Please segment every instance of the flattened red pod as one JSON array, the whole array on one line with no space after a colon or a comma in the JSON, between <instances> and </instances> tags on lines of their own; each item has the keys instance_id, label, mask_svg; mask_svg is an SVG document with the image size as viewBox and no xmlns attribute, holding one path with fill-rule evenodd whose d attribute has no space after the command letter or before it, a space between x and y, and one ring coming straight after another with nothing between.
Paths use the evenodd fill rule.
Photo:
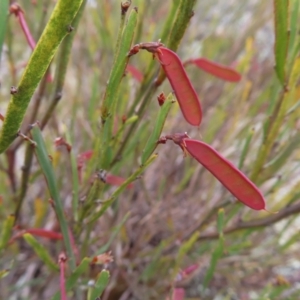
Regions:
<instances>
[{"instance_id":1,"label":"flattened red pod","mask_svg":"<svg viewBox=\"0 0 300 300\"><path fill-rule=\"evenodd\" d=\"M168 79L174 91L180 106L182 112L187 122L195 126L199 126L201 122L202 118L202 111L199 99L196 92L191 83L179 58L176 53L164 47L160 47L157 52L158 57L160 61Z\"/></svg>"},{"instance_id":2,"label":"flattened red pod","mask_svg":"<svg viewBox=\"0 0 300 300\"><path fill-rule=\"evenodd\" d=\"M204 58L200 58L196 59L193 59L186 62L186 63L190 63L194 64L198 67L211 74L212 75L227 81L233 82L237 82L241 80L241 75L234 69L218 63L209 60Z\"/></svg>"},{"instance_id":3,"label":"flattened red pod","mask_svg":"<svg viewBox=\"0 0 300 300\"><path fill-rule=\"evenodd\" d=\"M210 146L202 142L196 140L190 139L184 139L184 141L187 151L200 163L216 177L235 197L246 205L255 210L261 210L265 209L265 201L263 196L259 189L239 170L230 162L219 154L217 151Z\"/></svg>"}]
</instances>

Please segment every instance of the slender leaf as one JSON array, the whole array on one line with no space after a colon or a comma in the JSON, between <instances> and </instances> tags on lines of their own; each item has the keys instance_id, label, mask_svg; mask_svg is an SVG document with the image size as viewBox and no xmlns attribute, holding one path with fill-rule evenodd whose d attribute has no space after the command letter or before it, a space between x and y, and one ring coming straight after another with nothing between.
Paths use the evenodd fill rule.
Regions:
<instances>
[{"instance_id":1,"label":"slender leaf","mask_svg":"<svg viewBox=\"0 0 300 300\"><path fill-rule=\"evenodd\" d=\"M23 236L26 241L33 249L37 255L49 268L50 269L54 271L59 271L59 269L58 265L54 262L46 248L29 233L25 233Z\"/></svg>"},{"instance_id":2,"label":"slender leaf","mask_svg":"<svg viewBox=\"0 0 300 300\"><path fill-rule=\"evenodd\" d=\"M31 132L32 132L33 139L36 143L35 152L47 182L50 194L54 202L54 207L61 229L63 235L68 257L68 261L70 262L71 271L75 268L75 258L72 249L70 237L67 222L65 216L62 202L58 191L56 179L52 165L50 161L42 135L40 130L38 126L34 126Z\"/></svg>"},{"instance_id":3,"label":"slender leaf","mask_svg":"<svg viewBox=\"0 0 300 300\"><path fill-rule=\"evenodd\" d=\"M101 295L108 284L109 283L109 279L110 275L108 271L104 270L98 275L98 276L91 294L91 298L92 300L98 298L100 298Z\"/></svg>"},{"instance_id":4,"label":"slender leaf","mask_svg":"<svg viewBox=\"0 0 300 300\"><path fill-rule=\"evenodd\" d=\"M275 57L275 63L276 61L275 69L279 80L284 87L286 79L285 68L288 46L289 39L288 26L289 0L274 0L274 11L275 33L275 43L274 47Z\"/></svg>"}]
</instances>

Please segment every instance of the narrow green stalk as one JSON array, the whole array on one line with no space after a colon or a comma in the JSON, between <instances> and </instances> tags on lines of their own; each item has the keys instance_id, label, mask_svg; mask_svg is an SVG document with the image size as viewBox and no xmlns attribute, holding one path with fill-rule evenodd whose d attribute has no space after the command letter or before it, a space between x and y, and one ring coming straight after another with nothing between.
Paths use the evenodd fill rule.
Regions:
<instances>
[{"instance_id":1,"label":"narrow green stalk","mask_svg":"<svg viewBox=\"0 0 300 300\"><path fill-rule=\"evenodd\" d=\"M95 285L92 290L89 299L92 300L99 298L108 284L109 282L110 273L108 271L104 270L102 270L98 275L96 280Z\"/></svg>"},{"instance_id":2,"label":"narrow green stalk","mask_svg":"<svg viewBox=\"0 0 300 300\"><path fill-rule=\"evenodd\" d=\"M128 61L127 54L131 46L137 22L137 12L134 8L130 14L125 28L124 28L120 44L120 48L114 63L110 76L106 90L105 96L102 103L101 114L102 122L105 123L110 114L113 113L113 109L116 105L118 89L125 71Z\"/></svg>"},{"instance_id":3,"label":"narrow green stalk","mask_svg":"<svg viewBox=\"0 0 300 300\"><path fill-rule=\"evenodd\" d=\"M54 209L56 213L59 224L64 238L64 242L67 252L69 265L71 270L74 270L76 265L75 260L74 254L72 250L71 242L68 227L67 221L65 217L63 205L60 197L53 168L48 155L44 141L39 128L36 125L31 131L33 139L36 144L35 148L35 152L47 182L50 194L54 202Z\"/></svg>"},{"instance_id":4,"label":"narrow green stalk","mask_svg":"<svg viewBox=\"0 0 300 300\"><path fill-rule=\"evenodd\" d=\"M11 100L9 104L3 126L0 135L0 153L6 150L16 137L18 131L22 122L30 100L39 83L46 71L57 49L61 42L70 31L70 26L72 21L80 7L82 0L59 0L43 33L36 46L26 67L16 92L13 93Z\"/></svg>"},{"instance_id":5,"label":"narrow green stalk","mask_svg":"<svg viewBox=\"0 0 300 300\"><path fill-rule=\"evenodd\" d=\"M107 155L110 148L109 144L112 137L113 118L117 105L117 98L119 87L125 71L128 61L127 53L130 49L134 34L137 22L137 10L133 9L130 14L126 25L123 32L120 44L120 49L115 60L109 79L106 90L101 109L101 117L103 125L96 141L96 153L95 157L96 161L91 162L96 164L96 169L104 168L109 165L108 155ZM97 180L89 192L87 201L86 202L86 207L82 212L80 219L83 219L90 206L92 200L93 200L101 193L101 185Z\"/></svg>"},{"instance_id":6,"label":"narrow green stalk","mask_svg":"<svg viewBox=\"0 0 300 300\"><path fill-rule=\"evenodd\" d=\"M129 7L131 3L129 1L125 1L129 3L127 4L129 5L127 9L123 9L123 3L121 3L121 8L120 13L121 11L121 17L120 24L118 32L116 45L115 47L114 62L114 64L118 56L120 50L121 40L123 32L125 26L126 14L127 10Z\"/></svg>"},{"instance_id":7,"label":"narrow green stalk","mask_svg":"<svg viewBox=\"0 0 300 300\"><path fill-rule=\"evenodd\" d=\"M146 162L148 158L149 158L156 148L157 146L157 142L159 139L165 123L167 117L172 105L175 101L172 93L170 93L165 102L160 108L159 112L158 112L154 127L152 132L149 138L143 151L142 158L142 164Z\"/></svg>"}]
</instances>

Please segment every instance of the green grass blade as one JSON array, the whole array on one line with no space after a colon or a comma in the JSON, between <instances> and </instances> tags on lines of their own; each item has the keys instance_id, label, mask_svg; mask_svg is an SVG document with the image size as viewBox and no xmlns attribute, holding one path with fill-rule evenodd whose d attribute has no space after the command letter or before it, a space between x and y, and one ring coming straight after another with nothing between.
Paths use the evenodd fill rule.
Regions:
<instances>
[{"instance_id":1,"label":"green grass blade","mask_svg":"<svg viewBox=\"0 0 300 300\"><path fill-rule=\"evenodd\" d=\"M32 54L23 74L20 82L17 88L17 92L12 97L9 104L2 129L0 135L0 153L6 150L15 138L23 119L31 98L39 83L46 71L58 47L69 31L69 27L72 21L80 7L82 0L59 0L43 33L39 40L35 49Z\"/></svg>"},{"instance_id":2,"label":"green grass blade","mask_svg":"<svg viewBox=\"0 0 300 300\"><path fill-rule=\"evenodd\" d=\"M1 61L1 55L5 37L7 21L8 19L8 11L9 1L7 0L1 0L0 3L0 63ZM1 66L1 62L0 64Z\"/></svg>"},{"instance_id":3,"label":"green grass blade","mask_svg":"<svg viewBox=\"0 0 300 300\"><path fill-rule=\"evenodd\" d=\"M156 119L155 123L154 128L149 138L143 151L142 157L141 161L143 165L155 150L157 146L157 142L160 137L162 131L168 114L170 110L172 103L174 103L174 98L172 94L170 93L167 98L165 102L161 107Z\"/></svg>"},{"instance_id":4,"label":"green grass blade","mask_svg":"<svg viewBox=\"0 0 300 300\"><path fill-rule=\"evenodd\" d=\"M288 20L289 4L289 0L274 0L274 8L275 42L274 48L275 56L275 69L279 80L284 87L286 79L285 69L287 54L289 38L288 29Z\"/></svg>"},{"instance_id":5,"label":"green grass blade","mask_svg":"<svg viewBox=\"0 0 300 300\"><path fill-rule=\"evenodd\" d=\"M53 260L45 247L30 234L29 233L25 233L23 236L26 241L33 249L37 255L49 268L50 269L54 271L59 271L59 267L58 266Z\"/></svg>"},{"instance_id":6,"label":"green grass blade","mask_svg":"<svg viewBox=\"0 0 300 300\"><path fill-rule=\"evenodd\" d=\"M110 275L108 271L104 270L98 275L98 276L91 294L91 298L90 299L92 300L100 298L101 295L108 284Z\"/></svg>"},{"instance_id":7,"label":"green grass blade","mask_svg":"<svg viewBox=\"0 0 300 300\"><path fill-rule=\"evenodd\" d=\"M75 258L72 249L71 244L67 222L64 213L63 205L58 191L56 180L53 168L49 158L43 138L40 130L38 126L34 126L31 131L33 139L36 143L35 152L44 175L46 179L51 197L55 203L54 207L61 229L64 238L64 242L68 256L68 260L70 263L71 270L74 270L75 266Z\"/></svg>"},{"instance_id":8,"label":"green grass blade","mask_svg":"<svg viewBox=\"0 0 300 300\"><path fill-rule=\"evenodd\" d=\"M83 275L87 271L90 266L91 259L86 257L81 261L81 262L76 268L66 281L66 289L67 293L69 291L77 285L78 285L78 280L82 274ZM58 292L50 299L53 300L60 300L60 292Z\"/></svg>"}]
</instances>

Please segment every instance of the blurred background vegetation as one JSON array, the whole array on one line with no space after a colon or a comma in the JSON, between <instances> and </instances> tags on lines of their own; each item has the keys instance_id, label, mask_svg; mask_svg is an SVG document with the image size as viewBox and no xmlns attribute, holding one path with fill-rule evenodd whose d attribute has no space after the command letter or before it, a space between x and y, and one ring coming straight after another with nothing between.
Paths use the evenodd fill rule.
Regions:
<instances>
[{"instance_id":1,"label":"blurred background vegetation","mask_svg":"<svg viewBox=\"0 0 300 300\"><path fill-rule=\"evenodd\" d=\"M118 299L184 299L170 296L171 290L182 288L187 299L300 299L299 221L300 201L299 145L300 63L299 13L300 0L280 1L289 4L288 27L291 31L286 60L280 62L285 68L285 84L281 84L274 70L275 61L274 42L282 39L279 33L274 34L274 1L268 0L195 1L194 12L177 50L182 61L202 57L233 67L243 75L239 83L227 83L206 73L191 65L185 69L201 101L203 112L203 120L200 128L191 127L184 119L177 104L173 105L163 128L163 134L186 132L194 139L202 140L211 145L237 166L258 185L265 197L268 210L277 214L253 211L239 203L210 173L190 157L184 158L180 149L171 143L159 145L156 151L159 155L142 171L140 158L159 111L156 96L163 91L167 96L172 90L167 80L156 89L151 83L159 71L159 63L145 50L129 59L131 64L144 74L144 79L141 83L128 71L113 96L119 100L112 119L113 139L104 147L99 137L103 137L101 119L101 107L115 59L119 27L121 22L120 1L91 0L86 2L79 22L58 49L46 74L33 95L20 130L30 138L42 137L52 162L53 172L43 168L39 155L25 138L17 138L0 158L0 190L1 238L0 275L1 299L51 299L59 289L59 272L51 263L57 266L58 255L66 248L63 241L36 236L43 254L19 232L23 229L41 228L57 232L62 224L56 216L57 204L49 200L53 194L44 177L53 176L65 214L62 216L68 225L73 254L77 265L86 257L91 258L110 251L114 261L108 258L105 264L87 265L74 280L67 299L92 299L94 284L103 268L110 272L110 279L101 299L111 300ZM11 14L0 21L6 28L1 57L0 113L5 117L12 86L17 86L32 52L16 17ZM134 0L127 14L127 18L134 6L138 8L137 21L132 44L156 41L161 38L167 47L172 39L172 27L165 24L176 19L174 7L185 1ZM32 35L37 42L56 4L53 0L24 0L19 2ZM94 175L100 166L109 173L126 179L135 174L132 188L122 189L103 183ZM27 125L39 120L43 131L31 135ZM260 156L265 140L269 141L270 150L265 157ZM92 149L93 159L80 161L81 154ZM74 267L71 263L66 269L66 279L74 277ZM107 199L111 205L104 210L101 216L97 213ZM273 138L268 139L275 122L279 122ZM68 61L67 71L63 77L62 66ZM53 262L47 263L46 253ZM68 58L68 48L71 44L71 54Z\"/></svg>"}]
</instances>

